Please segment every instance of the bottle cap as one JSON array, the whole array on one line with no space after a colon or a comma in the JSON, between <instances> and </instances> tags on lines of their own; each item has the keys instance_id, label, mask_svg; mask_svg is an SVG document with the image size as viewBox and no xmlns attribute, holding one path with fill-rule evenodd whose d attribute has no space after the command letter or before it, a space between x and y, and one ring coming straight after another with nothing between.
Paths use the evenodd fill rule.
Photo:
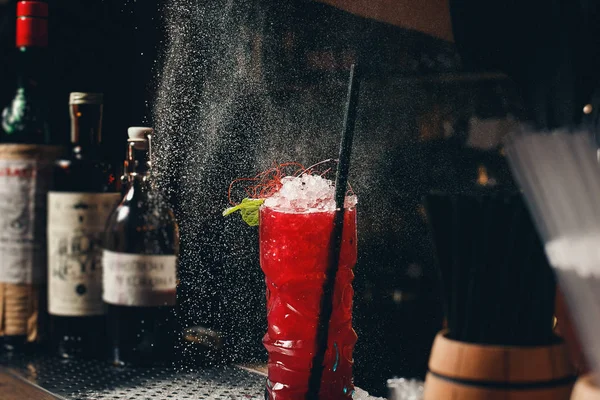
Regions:
<instances>
[{"instance_id":1,"label":"bottle cap","mask_svg":"<svg viewBox=\"0 0 600 400\"><path fill-rule=\"evenodd\" d=\"M128 135L129 139L146 139L147 135L151 135L153 133L153 129L148 127L132 127L128 128Z\"/></svg>"},{"instance_id":2,"label":"bottle cap","mask_svg":"<svg viewBox=\"0 0 600 400\"><path fill-rule=\"evenodd\" d=\"M128 142L133 143L135 149L140 150L145 150L149 149L148 136L153 134L153 129L148 127L129 127L128 130L128 138L129 136Z\"/></svg>"},{"instance_id":3,"label":"bottle cap","mask_svg":"<svg viewBox=\"0 0 600 400\"><path fill-rule=\"evenodd\" d=\"M17 4L17 17L33 17L48 18L48 4L44 2L38 1L19 1Z\"/></svg>"},{"instance_id":4,"label":"bottle cap","mask_svg":"<svg viewBox=\"0 0 600 400\"><path fill-rule=\"evenodd\" d=\"M73 92L71 92L69 98L69 104L73 105L78 104L99 104L99 105L103 104L103 93Z\"/></svg>"},{"instance_id":5,"label":"bottle cap","mask_svg":"<svg viewBox=\"0 0 600 400\"><path fill-rule=\"evenodd\" d=\"M18 1L17 6L16 37L16 48L27 47L47 47L48 43L48 3L37 1Z\"/></svg>"}]
</instances>

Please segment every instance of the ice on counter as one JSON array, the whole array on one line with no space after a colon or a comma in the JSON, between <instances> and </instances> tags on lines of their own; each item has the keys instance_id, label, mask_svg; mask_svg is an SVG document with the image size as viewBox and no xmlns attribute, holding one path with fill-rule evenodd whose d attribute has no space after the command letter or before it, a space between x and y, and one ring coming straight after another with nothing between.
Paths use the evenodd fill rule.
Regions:
<instances>
[{"instance_id":1,"label":"ice on counter","mask_svg":"<svg viewBox=\"0 0 600 400\"><path fill-rule=\"evenodd\" d=\"M388 400L422 400L424 389L424 382L416 379L398 378L393 378L387 380L387 385L389 393Z\"/></svg>"},{"instance_id":2,"label":"ice on counter","mask_svg":"<svg viewBox=\"0 0 600 400\"><path fill-rule=\"evenodd\" d=\"M275 194L265 200L264 204L266 207L273 208L283 211L296 212L310 212L335 211L335 190L334 183L330 180L318 175L303 174L300 176L287 176L281 179L282 186ZM357 199L355 195L346 196L345 207L349 208L356 205Z\"/></svg>"},{"instance_id":3,"label":"ice on counter","mask_svg":"<svg viewBox=\"0 0 600 400\"><path fill-rule=\"evenodd\" d=\"M352 396L352 400L386 400L383 398L370 396L367 392L359 388L355 387L355 390Z\"/></svg>"}]
</instances>

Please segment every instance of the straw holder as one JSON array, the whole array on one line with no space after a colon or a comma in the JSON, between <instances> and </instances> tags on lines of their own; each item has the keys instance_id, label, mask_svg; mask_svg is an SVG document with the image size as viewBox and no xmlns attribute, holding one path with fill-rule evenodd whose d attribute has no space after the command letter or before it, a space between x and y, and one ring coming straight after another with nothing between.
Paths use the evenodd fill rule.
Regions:
<instances>
[{"instance_id":1,"label":"straw holder","mask_svg":"<svg viewBox=\"0 0 600 400\"><path fill-rule=\"evenodd\" d=\"M575 372L570 363L564 343L558 339L556 343L544 346L501 346L473 344L450 340L443 330L435 339L429 364L429 371L426 378L424 394L424 400L437 400L442 399L467 400L567 400L570 396L574 380ZM580 400L588 400L587 396Z\"/></svg>"},{"instance_id":2,"label":"straw holder","mask_svg":"<svg viewBox=\"0 0 600 400\"><path fill-rule=\"evenodd\" d=\"M555 296L555 279L528 211L519 193L495 191L476 191L466 194L429 194L426 199L427 216L435 246L441 279L448 328L436 337L431 353L424 395L425 400L451 399L456 400L569 400L576 373L567 356L566 345L553 333L553 320Z\"/></svg>"}]
</instances>

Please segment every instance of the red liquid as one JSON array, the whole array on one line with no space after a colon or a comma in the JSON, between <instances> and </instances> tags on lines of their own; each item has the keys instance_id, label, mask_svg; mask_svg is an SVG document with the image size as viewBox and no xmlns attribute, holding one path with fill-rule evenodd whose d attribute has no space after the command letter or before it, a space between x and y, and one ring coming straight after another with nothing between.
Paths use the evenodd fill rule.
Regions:
<instances>
[{"instance_id":1,"label":"red liquid","mask_svg":"<svg viewBox=\"0 0 600 400\"><path fill-rule=\"evenodd\" d=\"M308 387L310 369L316 346L315 339L322 289L328 262L328 249L333 223L333 212L297 213L285 213L262 207L260 213L260 265L266 276L268 329L262 341L269 354L267 388L271 400L304 400ZM357 257L356 209L346 210L345 216L342 247L333 300L334 304L329 330L328 346L325 358L325 365L319 398L328 400L351 399L354 388L352 379L353 351L357 336L352 328L353 270Z\"/></svg>"}]
</instances>

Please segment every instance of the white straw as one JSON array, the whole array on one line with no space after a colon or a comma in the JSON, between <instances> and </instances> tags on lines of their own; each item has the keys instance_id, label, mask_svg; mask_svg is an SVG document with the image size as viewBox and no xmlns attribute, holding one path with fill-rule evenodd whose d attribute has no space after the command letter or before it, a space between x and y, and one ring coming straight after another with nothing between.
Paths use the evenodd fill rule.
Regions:
<instances>
[{"instance_id":1,"label":"white straw","mask_svg":"<svg viewBox=\"0 0 600 400\"><path fill-rule=\"evenodd\" d=\"M557 131L553 132L522 132L512 135L507 142L506 150L513 174L521 187L530 210L543 241L549 261L555 269L586 352L587 357L595 371L600 371L600 172L594 143L588 132L575 132Z\"/></svg>"}]
</instances>

